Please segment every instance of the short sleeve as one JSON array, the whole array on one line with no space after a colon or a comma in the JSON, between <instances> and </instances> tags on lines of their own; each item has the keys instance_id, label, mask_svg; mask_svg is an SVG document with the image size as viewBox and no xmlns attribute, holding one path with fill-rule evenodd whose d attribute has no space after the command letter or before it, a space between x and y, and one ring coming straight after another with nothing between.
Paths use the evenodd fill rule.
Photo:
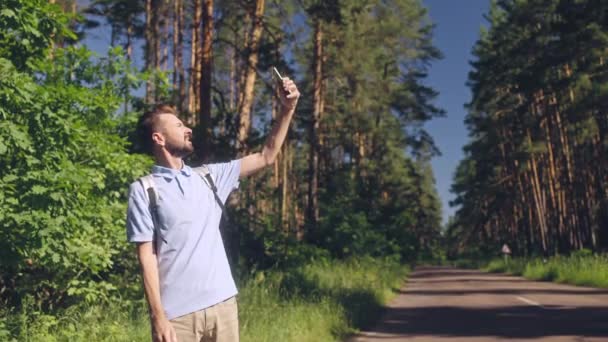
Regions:
<instances>
[{"instance_id":1,"label":"short sleeve","mask_svg":"<svg viewBox=\"0 0 608 342\"><path fill-rule=\"evenodd\" d=\"M225 202L229 195L233 190L238 188L241 163L241 159L239 159L224 163L211 164L207 165L218 190L218 195L223 202Z\"/></svg>"},{"instance_id":2,"label":"short sleeve","mask_svg":"<svg viewBox=\"0 0 608 342\"><path fill-rule=\"evenodd\" d=\"M153 241L154 235L154 227L151 214L149 208L149 201L146 196L142 185L139 181L132 183L129 189L129 195L126 224L127 238L129 242L144 242Z\"/></svg>"}]
</instances>

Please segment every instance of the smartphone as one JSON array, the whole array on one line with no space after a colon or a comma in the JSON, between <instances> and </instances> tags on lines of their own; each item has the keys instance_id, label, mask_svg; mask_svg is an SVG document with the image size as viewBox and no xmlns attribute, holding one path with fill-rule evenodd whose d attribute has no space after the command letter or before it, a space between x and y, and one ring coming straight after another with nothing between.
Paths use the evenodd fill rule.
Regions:
<instances>
[{"instance_id":1,"label":"smartphone","mask_svg":"<svg viewBox=\"0 0 608 342\"><path fill-rule=\"evenodd\" d=\"M282 84L282 80L283 78L280 74L276 68L277 67L272 67L273 73L275 80L280 81L281 81L281 85Z\"/></svg>"},{"instance_id":2,"label":"smartphone","mask_svg":"<svg viewBox=\"0 0 608 342\"><path fill-rule=\"evenodd\" d=\"M277 89L283 94L288 94L288 92L284 90L283 85L283 78L279 72L276 68L277 67L272 67L272 70L273 78L275 81Z\"/></svg>"}]
</instances>

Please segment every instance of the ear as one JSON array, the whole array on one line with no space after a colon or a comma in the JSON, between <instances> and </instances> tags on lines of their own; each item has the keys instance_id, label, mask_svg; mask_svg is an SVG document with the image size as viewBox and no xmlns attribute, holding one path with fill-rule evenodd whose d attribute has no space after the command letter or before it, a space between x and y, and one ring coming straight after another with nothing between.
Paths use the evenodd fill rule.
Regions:
<instances>
[{"instance_id":1,"label":"ear","mask_svg":"<svg viewBox=\"0 0 608 342\"><path fill-rule=\"evenodd\" d=\"M165 143L165 139L163 135L162 134L158 132L154 132L152 135L152 140L157 144L164 147Z\"/></svg>"}]
</instances>

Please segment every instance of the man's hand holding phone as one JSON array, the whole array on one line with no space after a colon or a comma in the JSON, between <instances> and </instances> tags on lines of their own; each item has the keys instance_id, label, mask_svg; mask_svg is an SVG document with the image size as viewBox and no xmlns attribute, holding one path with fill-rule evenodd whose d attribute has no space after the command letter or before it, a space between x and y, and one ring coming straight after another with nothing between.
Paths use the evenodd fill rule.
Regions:
<instances>
[{"instance_id":1,"label":"man's hand holding phone","mask_svg":"<svg viewBox=\"0 0 608 342\"><path fill-rule=\"evenodd\" d=\"M290 78L281 76L277 69L274 66L272 69L273 77L275 80L275 85L277 89L278 96L281 104L285 109L293 109L296 105L300 94L294 82Z\"/></svg>"}]
</instances>

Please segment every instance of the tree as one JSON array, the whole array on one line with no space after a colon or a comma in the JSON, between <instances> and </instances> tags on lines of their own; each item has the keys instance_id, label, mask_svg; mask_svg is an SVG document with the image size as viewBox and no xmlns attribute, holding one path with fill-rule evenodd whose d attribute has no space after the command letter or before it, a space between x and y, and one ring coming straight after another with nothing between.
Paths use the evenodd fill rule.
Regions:
<instances>
[{"instance_id":1,"label":"tree","mask_svg":"<svg viewBox=\"0 0 608 342\"><path fill-rule=\"evenodd\" d=\"M54 6L50 6L44 1L29 0L12 3L0 15L10 15L0 30L0 40L8 47L17 47L22 49L0 49L0 70L4 76L0 82L0 164L3 171L0 180L0 274L0 285L3 289L2 300L16 306L26 295L32 296L41 307L53 307L81 299L92 301L107 297L117 284L110 271L115 267L129 265L119 256L127 251L127 244L118 242L124 240L125 184L141 174L148 163L148 158L129 154L127 139L118 135L120 121L114 116L124 97L121 78L138 78L130 74L121 50L111 51L105 60L94 64L91 52L83 48L56 48L51 59L47 52L60 29L68 19ZM18 45L31 34L36 46ZM29 68L17 68L25 60ZM13 42L11 36L24 38Z\"/></svg>"},{"instance_id":2,"label":"tree","mask_svg":"<svg viewBox=\"0 0 608 342\"><path fill-rule=\"evenodd\" d=\"M253 108L254 90L254 86L257 74L257 67L259 55L259 50L262 33L265 0L256 0L251 3L247 10L248 17L251 23L251 27L243 49L245 52L245 64L243 69L241 78L242 82L240 90L237 111L239 115L239 129L238 138L239 149L243 152L247 151L248 147L247 141L249 137L251 126L251 116Z\"/></svg>"},{"instance_id":3,"label":"tree","mask_svg":"<svg viewBox=\"0 0 608 342\"><path fill-rule=\"evenodd\" d=\"M187 99L185 120L195 126L196 138L207 160L225 160L261 147L266 130L279 111L267 70L273 66L296 79L304 93L289 137L273 170L242 183L238 202L234 198L229 206L232 224L225 236L235 263L240 253L242 262L270 265L287 256L290 244L310 244L338 250L340 257L360 252L381 255L399 253L404 257L415 257L416 253L432 253L438 235L440 210L428 161L438 153L429 134L423 130L424 123L444 113L432 104L437 93L424 85L429 61L441 57L432 44L432 26L423 8L417 0L381 1L273 1L217 2L199 0L190 2L178 1L172 7L149 1L147 20L148 33L144 42L150 52L146 69L151 79L148 101L163 100L162 83L155 78L171 58L173 69L173 99ZM180 36L184 28L192 31L190 41ZM184 49L190 51L190 58L180 56ZM330 228L337 225L342 227L335 235ZM337 200L334 193L344 193L344 197ZM344 226L338 221L347 218ZM192 159L200 162L201 155Z\"/></svg>"},{"instance_id":4,"label":"tree","mask_svg":"<svg viewBox=\"0 0 608 342\"><path fill-rule=\"evenodd\" d=\"M202 19L203 23L202 38L201 80L200 87L200 118L199 120L201 128L201 150L203 154L201 157L204 161L209 153L211 133L211 86L213 67L212 61L213 25L213 0L205 0L203 4L203 12Z\"/></svg>"},{"instance_id":5,"label":"tree","mask_svg":"<svg viewBox=\"0 0 608 342\"><path fill-rule=\"evenodd\" d=\"M604 188L606 166L602 163L593 163L594 157L600 155L603 148L596 119L605 115L595 102L603 83L605 51L596 49L597 43L606 41L606 26L601 16L597 16L606 6L599 2L574 3L560 0L548 1L527 0L518 2L496 1L489 14L490 28L477 43L475 51L477 57L470 80L473 95L467 120L473 141L469 144L466 162L471 175L456 180L455 188L460 206L457 222L469 228L478 240L499 244L506 240L513 241L516 250L524 254L544 254L565 253L582 248L599 249L604 243L600 238L603 219L596 209L605 203L605 192L595 190Z\"/></svg>"},{"instance_id":6,"label":"tree","mask_svg":"<svg viewBox=\"0 0 608 342\"><path fill-rule=\"evenodd\" d=\"M339 21L339 4L335 1L315 1L308 7L307 11L313 21L314 33L312 36L313 44L312 73L313 71L313 105L312 116L309 131L309 142L310 146L309 165L307 218L311 227L315 227L319 219L318 195L319 179L319 153L322 142L319 132L320 124L324 109L325 97L323 86L324 80L324 63L326 59L323 48L324 42L323 38L324 34L323 23L331 23Z\"/></svg>"},{"instance_id":7,"label":"tree","mask_svg":"<svg viewBox=\"0 0 608 342\"><path fill-rule=\"evenodd\" d=\"M101 24L96 18L105 19L106 24L110 25L111 32L110 35L110 44L113 48L121 40L128 59L131 60L133 52L133 41L143 36L145 22L141 19L145 9L145 5L143 1L139 0L135 1L117 0L95 0L83 9L83 13L89 16L89 18L86 26L90 29L99 27Z\"/></svg>"}]
</instances>

